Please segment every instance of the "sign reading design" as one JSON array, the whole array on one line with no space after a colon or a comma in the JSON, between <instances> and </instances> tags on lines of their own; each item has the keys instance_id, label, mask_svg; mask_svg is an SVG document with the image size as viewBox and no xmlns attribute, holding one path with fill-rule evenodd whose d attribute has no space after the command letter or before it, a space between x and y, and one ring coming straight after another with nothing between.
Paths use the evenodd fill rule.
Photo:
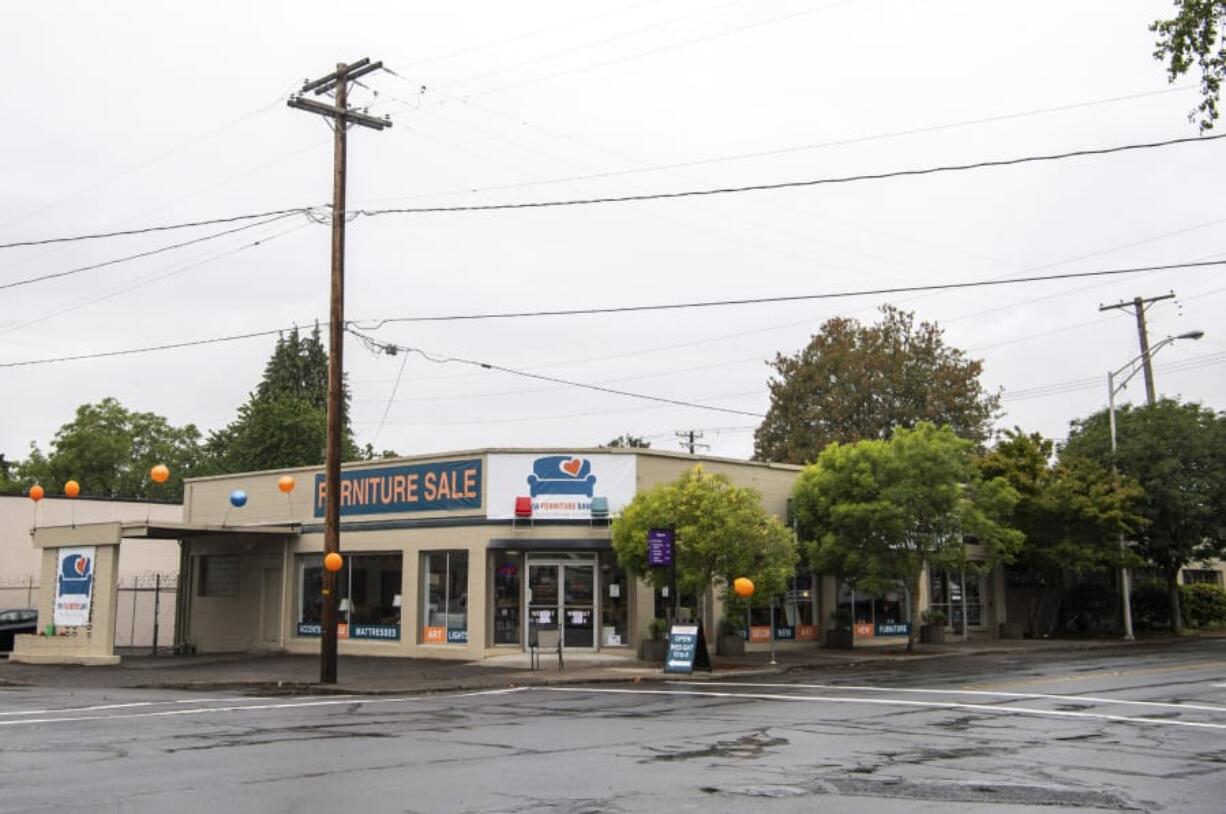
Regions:
<instances>
[{"instance_id":1,"label":"sign reading design","mask_svg":"<svg viewBox=\"0 0 1226 814\"><path fill-rule=\"evenodd\" d=\"M632 499L635 489L635 457L631 455L599 454L588 455L572 454L534 455L530 454L489 455L489 480L487 514L490 519L514 519L516 497L531 498L533 519L591 519L592 498L600 496L608 499L610 514L616 514Z\"/></svg>"},{"instance_id":2,"label":"sign reading design","mask_svg":"<svg viewBox=\"0 0 1226 814\"><path fill-rule=\"evenodd\" d=\"M58 563L53 612L53 621L56 626L77 627L89 625L96 552L96 547L58 548Z\"/></svg>"},{"instance_id":3,"label":"sign reading design","mask_svg":"<svg viewBox=\"0 0 1226 814\"><path fill-rule=\"evenodd\" d=\"M340 512L342 516L353 515L467 509L479 508L481 504L482 482L482 463L480 459L473 459L342 471L340 486ZM324 474L316 474L313 496L315 517L322 517L324 513L326 490Z\"/></svg>"}]
</instances>

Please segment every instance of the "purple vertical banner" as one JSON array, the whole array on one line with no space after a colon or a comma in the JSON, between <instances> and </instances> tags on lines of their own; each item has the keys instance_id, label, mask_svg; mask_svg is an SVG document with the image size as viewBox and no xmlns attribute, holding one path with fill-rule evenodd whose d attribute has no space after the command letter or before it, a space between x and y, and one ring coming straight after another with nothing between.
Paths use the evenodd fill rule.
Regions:
<instances>
[{"instance_id":1,"label":"purple vertical banner","mask_svg":"<svg viewBox=\"0 0 1226 814\"><path fill-rule=\"evenodd\" d=\"M648 567L673 566L674 533L673 529L652 529L648 531L647 542Z\"/></svg>"}]
</instances>

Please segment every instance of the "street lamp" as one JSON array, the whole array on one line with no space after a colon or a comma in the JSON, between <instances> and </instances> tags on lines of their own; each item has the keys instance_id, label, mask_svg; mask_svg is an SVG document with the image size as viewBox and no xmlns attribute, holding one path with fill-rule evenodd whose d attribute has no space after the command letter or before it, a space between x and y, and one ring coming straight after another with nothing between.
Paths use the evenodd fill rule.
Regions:
<instances>
[{"instance_id":1,"label":"street lamp","mask_svg":"<svg viewBox=\"0 0 1226 814\"><path fill-rule=\"evenodd\" d=\"M1147 361L1165 346L1182 339L1198 340L1204 336L1204 332L1198 330L1163 339L1147 351L1136 357L1117 370L1108 372L1110 442L1113 471L1118 471L1116 466L1117 444L1115 409L1115 397L1142 368L1137 366L1137 362ZM1125 639L1130 641L1134 639L1131 608L1129 571L1125 565L1121 565L1120 572ZM1130 368L1132 370L1117 384L1115 378ZM1125 542L1121 532L1119 542L1122 554L1125 549ZM1154 398L1151 391L1147 399L1149 406L1154 406Z\"/></svg>"}]
</instances>

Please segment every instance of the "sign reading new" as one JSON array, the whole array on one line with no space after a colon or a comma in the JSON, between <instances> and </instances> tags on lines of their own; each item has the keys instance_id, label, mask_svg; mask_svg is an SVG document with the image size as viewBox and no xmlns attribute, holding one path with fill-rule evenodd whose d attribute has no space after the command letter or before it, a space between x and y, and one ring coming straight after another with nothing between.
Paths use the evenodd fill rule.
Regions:
<instances>
[{"instance_id":1,"label":"sign reading new","mask_svg":"<svg viewBox=\"0 0 1226 814\"><path fill-rule=\"evenodd\" d=\"M481 507L482 479L482 460L471 459L342 471L340 486L340 512L342 516L349 515L476 509ZM326 497L325 477L322 473L316 475L313 495L315 517L323 517Z\"/></svg>"}]
</instances>

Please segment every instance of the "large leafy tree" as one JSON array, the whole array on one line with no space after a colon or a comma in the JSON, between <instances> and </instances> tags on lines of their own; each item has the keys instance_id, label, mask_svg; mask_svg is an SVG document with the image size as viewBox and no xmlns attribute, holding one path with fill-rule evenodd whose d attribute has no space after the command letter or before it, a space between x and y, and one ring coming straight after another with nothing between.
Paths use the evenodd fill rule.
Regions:
<instances>
[{"instance_id":1,"label":"large leafy tree","mask_svg":"<svg viewBox=\"0 0 1226 814\"><path fill-rule=\"evenodd\" d=\"M805 348L790 356L779 354L771 364L776 375L769 383L771 402L768 412L755 434L755 459L800 464L811 463L830 442L850 443L867 439L888 439L896 427L913 427L923 421L951 427L956 434L980 442L987 439L1000 396L985 392L979 380L982 364L945 343L943 332L935 323L914 321L914 314L886 305L881 310L881 321L868 325L843 317L828 320Z\"/></svg>"},{"instance_id":2,"label":"large leafy tree","mask_svg":"<svg viewBox=\"0 0 1226 814\"><path fill-rule=\"evenodd\" d=\"M175 427L159 414L129 410L114 398L106 398L96 404L78 406L74 419L58 430L47 453L32 443L29 457L20 465L18 475L24 481L41 483L48 491L59 490L67 480L78 480L83 495L116 498L120 497L174 500L182 498L182 478L195 473L200 453L200 433L194 425ZM155 464L166 464L172 476L165 484L155 484L149 478L149 471Z\"/></svg>"},{"instance_id":3,"label":"large leafy tree","mask_svg":"<svg viewBox=\"0 0 1226 814\"><path fill-rule=\"evenodd\" d=\"M1194 67L1199 68L1201 83L1201 101L1188 117L1196 123L1202 132L1212 129L1219 116L1218 105L1222 81L1226 74L1226 0L1174 0L1175 17L1155 21L1149 28L1158 35L1154 57L1166 65L1169 81L1174 82Z\"/></svg>"},{"instance_id":4,"label":"large leafy tree","mask_svg":"<svg viewBox=\"0 0 1226 814\"><path fill-rule=\"evenodd\" d=\"M746 576L753 580L759 592L766 596L783 590L799 556L792 532L777 518L766 511L757 490L733 485L726 477L708 472L699 464L675 480L638 492L612 524L612 544L621 566L654 585L667 585L668 570L647 567L647 534L652 528L673 528L675 532L674 556L679 593L703 596L709 585L725 588L737 577Z\"/></svg>"},{"instance_id":5,"label":"large leafy tree","mask_svg":"<svg viewBox=\"0 0 1226 814\"><path fill-rule=\"evenodd\" d=\"M309 335L303 337L296 328L279 337L260 382L239 410L236 419L223 429L211 433L206 445L206 471L213 473L237 472L323 464L326 446L328 359L317 324ZM350 460L373 456L373 450L361 450L356 446L348 421L349 394L347 387L343 393L344 416L342 458Z\"/></svg>"},{"instance_id":6,"label":"large leafy tree","mask_svg":"<svg viewBox=\"0 0 1226 814\"><path fill-rule=\"evenodd\" d=\"M1067 455L1054 462L1054 443L1037 433L1027 434L1018 429L1007 431L995 447L977 460L983 478L1004 478L1019 496L1008 521L1026 537L1010 568L1017 582L1029 589L1028 627L1035 634L1049 586L1062 598L1063 571L1087 572L1111 568L1129 562L1120 546L1121 535L1131 534L1145 522L1138 512L1142 491L1134 480L1113 472L1096 461Z\"/></svg>"},{"instance_id":7,"label":"large leafy tree","mask_svg":"<svg viewBox=\"0 0 1226 814\"><path fill-rule=\"evenodd\" d=\"M914 429L896 428L889 441L869 440L848 444L831 443L801 475L793 489L793 509L815 569L835 574L870 593L881 593L901 580L909 590L912 621L918 617L921 579L927 568L962 568L967 561L966 538L976 538L988 566L1011 558L1022 543L1022 534L1005 523L1017 500L1017 492L1002 478L983 479L973 461L973 443L957 436L951 429L922 422ZM907 650L912 650L920 628L913 623Z\"/></svg>"},{"instance_id":8,"label":"large leafy tree","mask_svg":"<svg viewBox=\"0 0 1226 814\"><path fill-rule=\"evenodd\" d=\"M1162 571L1168 583L1170 615L1177 632L1182 630L1178 572L1188 564L1226 555L1226 416L1197 404L1164 399L1152 406L1133 407L1128 405L1116 411L1118 452L1115 461L1120 472L1136 480L1144 491L1139 512L1147 522L1135 532L1136 553ZM1102 411L1073 422L1064 454L1092 459L1104 466L1112 465L1107 411Z\"/></svg>"}]
</instances>

